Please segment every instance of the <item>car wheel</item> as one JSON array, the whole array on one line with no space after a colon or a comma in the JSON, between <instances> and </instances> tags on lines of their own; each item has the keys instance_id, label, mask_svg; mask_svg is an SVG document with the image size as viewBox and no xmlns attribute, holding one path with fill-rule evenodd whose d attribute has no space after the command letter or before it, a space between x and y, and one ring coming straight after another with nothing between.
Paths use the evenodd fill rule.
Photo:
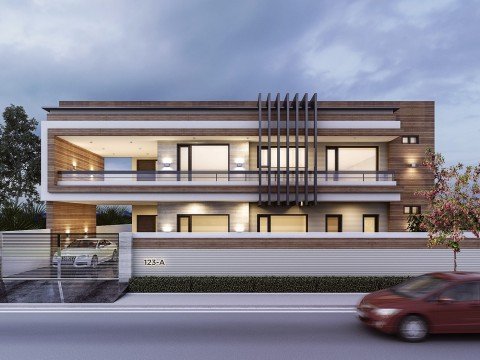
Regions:
<instances>
[{"instance_id":1,"label":"car wheel","mask_svg":"<svg viewBox=\"0 0 480 360\"><path fill-rule=\"evenodd\" d=\"M115 262L119 261L118 260L118 254L117 250L114 250L112 256L111 260Z\"/></svg>"},{"instance_id":2,"label":"car wheel","mask_svg":"<svg viewBox=\"0 0 480 360\"><path fill-rule=\"evenodd\" d=\"M404 341L413 342L419 342L424 340L428 334L428 327L426 321L421 316L411 315L406 317L400 322L398 334Z\"/></svg>"},{"instance_id":3,"label":"car wheel","mask_svg":"<svg viewBox=\"0 0 480 360\"><path fill-rule=\"evenodd\" d=\"M94 255L91 260L91 267L95 269L96 267L97 269L98 263L98 259L96 255Z\"/></svg>"}]
</instances>

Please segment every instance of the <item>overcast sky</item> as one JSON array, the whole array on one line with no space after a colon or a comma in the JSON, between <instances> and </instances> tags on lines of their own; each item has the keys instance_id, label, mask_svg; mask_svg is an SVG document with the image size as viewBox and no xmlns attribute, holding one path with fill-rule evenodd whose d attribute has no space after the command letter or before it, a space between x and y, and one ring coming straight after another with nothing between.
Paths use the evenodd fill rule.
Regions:
<instances>
[{"instance_id":1,"label":"overcast sky","mask_svg":"<svg viewBox=\"0 0 480 360\"><path fill-rule=\"evenodd\" d=\"M40 120L46 118L41 106L57 104L58 100L205 100L224 99L255 100L259 92L317 92L320 100L434 100L436 104L436 149L446 155L448 162L477 163L480 157L480 0L326 1L244 1L157 1L61 0L14 1L0 0L0 105L2 109L11 103L24 106L29 114Z\"/></svg>"}]
</instances>

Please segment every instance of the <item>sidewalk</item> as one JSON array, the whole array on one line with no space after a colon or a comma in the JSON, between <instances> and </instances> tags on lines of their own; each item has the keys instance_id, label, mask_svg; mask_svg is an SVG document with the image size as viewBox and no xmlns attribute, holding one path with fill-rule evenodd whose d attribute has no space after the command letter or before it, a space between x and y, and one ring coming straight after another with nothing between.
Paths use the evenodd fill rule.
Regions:
<instances>
[{"instance_id":1,"label":"sidewalk","mask_svg":"<svg viewBox=\"0 0 480 360\"><path fill-rule=\"evenodd\" d=\"M57 304L40 303L10 304L0 304L0 313L13 312L44 312L48 313L61 312L128 312L137 313L174 312L183 313L206 312L313 312L353 312L356 305L365 294L361 293L150 293L128 293L114 303L79 303Z\"/></svg>"}]
</instances>

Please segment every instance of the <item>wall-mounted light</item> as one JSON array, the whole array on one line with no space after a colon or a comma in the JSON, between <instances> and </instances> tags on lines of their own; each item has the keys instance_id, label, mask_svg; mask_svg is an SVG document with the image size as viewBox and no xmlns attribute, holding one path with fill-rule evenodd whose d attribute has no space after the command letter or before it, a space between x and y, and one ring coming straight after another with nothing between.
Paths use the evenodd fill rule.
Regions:
<instances>
[{"instance_id":1,"label":"wall-mounted light","mask_svg":"<svg viewBox=\"0 0 480 360\"><path fill-rule=\"evenodd\" d=\"M167 224L168 225L163 225L162 227L162 231L165 232L171 232L173 231L173 227L172 226Z\"/></svg>"},{"instance_id":2,"label":"wall-mounted light","mask_svg":"<svg viewBox=\"0 0 480 360\"><path fill-rule=\"evenodd\" d=\"M163 168L167 168L169 170L171 168L172 160L171 158L164 158L163 160L162 158Z\"/></svg>"},{"instance_id":3,"label":"wall-mounted light","mask_svg":"<svg viewBox=\"0 0 480 360\"><path fill-rule=\"evenodd\" d=\"M77 168L77 164L75 160L73 161L72 162L72 169L75 171Z\"/></svg>"},{"instance_id":4,"label":"wall-mounted light","mask_svg":"<svg viewBox=\"0 0 480 360\"><path fill-rule=\"evenodd\" d=\"M68 227L65 232L66 234L66 241L69 242L70 240L70 230Z\"/></svg>"},{"instance_id":5,"label":"wall-mounted light","mask_svg":"<svg viewBox=\"0 0 480 360\"><path fill-rule=\"evenodd\" d=\"M84 230L85 236L83 237L87 238L88 236L88 227L86 226L85 225Z\"/></svg>"},{"instance_id":6,"label":"wall-mounted light","mask_svg":"<svg viewBox=\"0 0 480 360\"><path fill-rule=\"evenodd\" d=\"M234 229L236 233L237 232L244 232L245 230L245 226L242 224L236 224Z\"/></svg>"},{"instance_id":7,"label":"wall-mounted light","mask_svg":"<svg viewBox=\"0 0 480 360\"><path fill-rule=\"evenodd\" d=\"M234 161L236 165L237 168L243 168L245 163L245 159L243 158L236 158Z\"/></svg>"},{"instance_id":8,"label":"wall-mounted light","mask_svg":"<svg viewBox=\"0 0 480 360\"><path fill-rule=\"evenodd\" d=\"M418 163L414 162L413 162L409 164L409 167L414 168L416 168L420 165Z\"/></svg>"}]
</instances>

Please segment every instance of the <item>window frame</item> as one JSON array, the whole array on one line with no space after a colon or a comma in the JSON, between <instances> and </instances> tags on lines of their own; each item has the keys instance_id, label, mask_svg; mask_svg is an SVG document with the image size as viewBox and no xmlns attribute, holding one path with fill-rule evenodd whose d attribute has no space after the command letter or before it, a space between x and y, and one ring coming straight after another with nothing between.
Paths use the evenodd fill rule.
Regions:
<instances>
[{"instance_id":1,"label":"window frame","mask_svg":"<svg viewBox=\"0 0 480 360\"><path fill-rule=\"evenodd\" d=\"M379 161L380 163L379 154L379 146L378 146L372 145L374 146L326 146L325 149L325 171L328 171L328 150L335 150L335 164L334 168L335 168L334 172L338 172L338 166L339 162L338 151L339 148L355 148L359 149L370 148L374 148L376 152L376 158L375 171L378 172L379 170Z\"/></svg>"},{"instance_id":2,"label":"window frame","mask_svg":"<svg viewBox=\"0 0 480 360\"><path fill-rule=\"evenodd\" d=\"M305 217L305 232L309 232L308 227L308 214L257 214L257 232L260 232L260 219L263 218L267 218L267 232L271 234L271 217L274 216L301 216Z\"/></svg>"},{"instance_id":3,"label":"window frame","mask_svg":"<svg viewBox=\"0 0 480 360\"><path fill-rule=\"evenodd\" d=\"M260 145L257 145L257 168L260 169L268 169L268 165L262 166L260 166L260 156L259 158L260 148L264 150L268 150L268 145L263 145L260 147ZM280 169L294 169L296 168L296 164L291 164L292 159L290 157L290 160L288 166L282 167L280 165ZM271 150L275 148L280 149L285 149L288 147L285 145L282 145L278 146L270 146ZM305 146L298 146L298 149L302 149L306 150ZM293 149L297 149L296 148L295 146L289 146L289 150ZM270 165L272 166L269 166L273 169L277 169L277 166ZM305 169L305 163L303 167L299 166L297 167L300 169ZM262 159L264 159L263 157L262 155ZM272 158L273 160L273 155Z\"/></svg>"},{"instance_id":4,"label":"window frame","mask_svg":"<svg viewBox=\"0 0 480 360\"><path fill-rule=\"evenodd\" d=\"M405 145L409 144L410 145L415 145L420 144L420 139L419 135L403 135L402 134L401 143ZM411 139L414 138L416 139L416 142L412 142ZM404 141L406 138L407 142Z\"/></svg>"},{"instance_id":5,"label":"window frame","mask_svg":"<svg viewBox=\"0 0 480 360\"><path fill-rule=\"evenodd\" d=\"M326 214L325 217L325 232L329 232L328 229L328 218L337 218L338 220L338 229L340 229L336 232L343 232L343 215L341 214Z\"/></svg>"},{"instance_id":6,"label":"window frame","mask_svg":"<svg viewBox=\"0 0 480 360\"><path fill-rule=\"evenodd\" d=\"M379 223L380 217L379 219L379 214L363 214L362 219L362 232L366 233L365 232L365 218L367 217L371 217L375 218L375 231L373 232L379 232Z\"/></svg>"},{"instance_id":7,"label":"window frame","mask_svg":"<svg viewBox=\"0 0 480 360\"><path fill-rule=\"evenodd\" d=\"M403 209L404 207L403 214L408 215L417 215L422 213L420 205L405 205L404 204ZM418 210L417 212L413 212L413 208L418 208ZM406 211L407 209L407 213Z\"/></svg>"},{"instance_id":8,"label":"window frame","mask_svg":"<svg viewBox=\"0 0 480 360\"><path fill-rule=\"evenodd\" d=\"M181 232L180 230L181 218L187 218L188 220L188 233L192 233L192 217L195 216L227 216L228 222L228 231L226 232L231 232L230 223L230 214L177 214L177 232Z\"/></svg>"},{"instance_id":9,"label":"window frame","mask_svg":"<svg viewBox=\"0 0 480 360\"><path fill-rule=\"evenodd\" d=\"M195 146L227 146L228 148L228 155L227 168L229 172L230 170L230 158L231 160L230 144L228 143L203 143L199 144L183 143L177 143L177 171L181 171L181 148L183 147L187 147L188 149L188 170L187 170L190 174L193 170L192 169L192 147Z\"/></svg>"}]
</instances>

